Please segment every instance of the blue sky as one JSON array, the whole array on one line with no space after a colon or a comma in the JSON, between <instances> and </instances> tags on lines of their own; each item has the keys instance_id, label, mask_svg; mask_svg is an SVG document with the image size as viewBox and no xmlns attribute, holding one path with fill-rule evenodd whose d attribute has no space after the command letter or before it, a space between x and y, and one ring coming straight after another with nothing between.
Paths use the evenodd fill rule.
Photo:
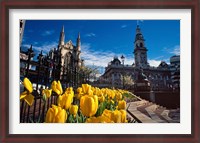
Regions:
<instances>
[{"instance_id":1,"label":"blue sky","mask_svg":"<svg viewBox=\"0 0 200 143\"><path fill-rule=\"evenodd\" d=\"M162 59L168 63L171 56L180 54L180 20L27 20L25 26L23 38L21 47L25 50L32 45L37 56L41 49L45 54L52 48L57 48L60 32L64 24L65 32L65 42L72 40L73 44L76 44L76 39L80 31L81 37L81 47L82 53L81 57L85 60L85 64L91 66L98 66L100 71L103 72L104 67L112 60L115 55L119 57L123 54L125 57L125 64L132 64L134 61L134 56L133 54L135 34L137 24L139 24L143 35L145 39L145 44L148 50L148 61L151 66L158 66L158 65Z\"/></svg>"}]
</instances>

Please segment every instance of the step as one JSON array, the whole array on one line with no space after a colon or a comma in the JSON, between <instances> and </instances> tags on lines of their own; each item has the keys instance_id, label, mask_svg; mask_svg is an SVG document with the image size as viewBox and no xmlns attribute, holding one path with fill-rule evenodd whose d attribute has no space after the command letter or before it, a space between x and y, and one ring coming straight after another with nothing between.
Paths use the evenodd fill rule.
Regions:
<instances>
[{"instance_id":1,"label":"step","mask_svg":"<svg viewBox=\"0 0 200 143\"><path fill-rule=\"evenodd\" d=\"M158 105L153 104L155 105L152 105L146 108L145 109L150 116L151 118L152 119L159 123L165 123L167 122L163 120L154 112L157 106Z\"/></svg>"},{"instance_id":2,"label":"step","mask_svg":"<svg viewBox=\"0 0 200 143\"><path fill-rule=\"evenodd\" d=\"M133 119L134 117L138 122L143 123L157 123L157 122L153 120L144 114L142 112L138 111L136 106L129 106L129 109L128 107L127 111L132 117L133 115Z\"/></svg>"}]
</instances>

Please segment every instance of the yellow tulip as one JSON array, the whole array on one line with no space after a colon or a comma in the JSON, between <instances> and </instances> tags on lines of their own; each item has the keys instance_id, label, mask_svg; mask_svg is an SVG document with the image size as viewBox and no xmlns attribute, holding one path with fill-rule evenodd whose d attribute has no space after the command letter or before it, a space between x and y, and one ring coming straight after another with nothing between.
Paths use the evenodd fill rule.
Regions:
<instances>
[{"instance_id":1,"label":"yellow tulip","mask_svg":"<svg viewBox=\"0 0 200 143\"><path fill-rule=\"evenodd\" d=\"M102 116L104 116L110 119L111 119L111 115L112 111L107 109L105 109L102 114Z\"/></svg>"},{"instance_id":2,"label":"yellow tulip","mask_svg":"<svg viewBox=\"0 0 200 143\"><path fill-rule=\"evenodd\" d=\"M110 99L114 99L115 97L115 92L114 91L110 89L107 89L106 88L105 93Z\"/></svg>"},{"instance_id":3,"label":"yellow tulip","mask_svg":"<svg viewBox=\"0 0 200 143\"><path fill-rule=\"evenodd\" d=\"M50 97L52 93L52 89L48 90L49 89L44 89L43 91L42 89L42 93L43 97L45 94L48 99Z\"/></svg>"},{"instance_id":4,"label":"yellow tulip","mask_svg":"<svg viewBox=\"0 0 200 143\"><path fill-rule=\"evenodd\" d=\"M103 102L104 102L105 98L102 94L99 98L98 96L98 99L100 103Z\"/></svg>"},{"instance_id":5,"label":"yellow tulip","mask_svg":"<svg viewBox=\"0 0 200 143\"><path fill-rule=\"evenodd\" d=\"M72 94L74 95L73 87L68 87L67 89L66 87L65 93Z\"/></svg>"},{"instance_id":6,"label":"yellow tulip","mask_svg":"<svg viewBox=\"0 0 200 143\"><path fill-rule=\"evenodd\" d=\"M31 94L33 90L32 84L28 78L24 78L24 79L23 83L25 88L26 88L26 92L25 90L24 92L20 94L20 100L25 100L25 101L30 107L32 105L34 100L34 96Z\"/></svg>"},{"instance_id":7,"label":"yellow tulip","mask_svg":"<svg viewBox=\"0 0 200 143\"><path fill-rule=\"evenodd\" d=\"M111 120L112 120L116 123L121 123L122 119L122 113L120 111L116 110L112 112L111 116Z\"/></svg>"},{"instance_id":8,"label":"yellow tulip","mask_svg":"<svg viewBox=\"0 0 200 143\"><path fill-rule=\"evenodd\" d=\"M54 81L53 81L51 86L52 90L58 94L59 95L61 95L63 93L62 86L59 80L58 82Z\"/></svg>"},{"instance_id":9,"label":"yellow tulip","mask_svg":"<svg viewBox=\"0 0 200 143\"><path fill-rule=\"evenodd\" d=\"M80 94L84 94L82 92L82 88L80 87L77 88L77 93Z\"/></svg>"},{"instance_id":10,"label":"yellow tulip","mask_svg":"<svg viewBox=\"0 0 200 143\"><path fill-rule=\"evenodd\" d=\"M24 92L20 94L20 100L25 100L25 101L30 107L32 105L34 100L34 96L30 93L28 91L24 91Z\"/></svg>"},{"instance_id":11,"label":"yellow tulip","mask_svg":"<svg viewBox=\"0 0 200 143\"><path fill-rule=\"evenodd\" d=\"M95 115L96 111L97 113L98 105L98 97L96 95L92 96L84 95L86 96L82 96L80 100L80 108L82 112L82 114L88 117L90 117L94 115Z\"/></svg>"},{"instance_id":12,"label":"yellow tulip","mask_svg":"<svg viewBox=\"0 0 200 143\"><path fill-rule=\"evenodd\" d=\"M87 84L82 84L82 90L83 94L86 94L92 96L93 94L93 92L91 88L91 85Z\"/></svg>"},{"instance_id":13,"label":"yellow tulip","mask_svg":"<svg viewBox=\"0 0 200 143\"><path fill-rule=\"evenodd\" d=\"M62 108L67 110L68 109L69 109L73 101L73 94L69 94L65 93L65 94L59 96L58 99L58 106L62 107Z\"/></svg>"},{"instance_id":14,"label":"yellow tulip","mask_svg":"<svg viewBox=\"0 0 200 143\"><path fill-rule=\"evenodd\" d=\"M121 114L121 122L123 123L127 122L126 117L126 110L120 110Z\"/></svg>"},{"instance_id":15,"label":"yellow tulip","mask_svg":"<svg viewBox=\"0 0 200 143\"><path fill-rule=\"evenodd\" d=\"M116 96L117 101L121 100L122 98L122 94L118 92L117 91Z\"/></svg>"},{"instance_id":16,"label":"yellow tulip","mask_svg":"<svg viewBox=\"0 0 200 143\"><path fill-rule=\"evenodd\" d=\"M86 123L113 123L113 121L112 121L108 118L104 116L100 116L98 117L91 117L86 120Z\"/></svg>"},{"instance_id":17,"label":"yellow tulip","mask_svg":"<svg viewBox=\"0 0 200 143\"><path fill-rule=\"evenodd\" d=\"M99 96L103 95L102 94L100 89L96 87L92 87L93 94Z\"/></svg>"},{"instance_id":18,"label":"yellow tulip","mask_svg":"<svg viewBox=\"0 0 200 143\"><path fill-rule=\"evenodd\" d=\"M86 123L99 123L99 121L97 117L89 117L91 118L87 118Z\"/></svg>"},{"instance_id":19,"label":"yellow tulip","mask_svg":"<svg viewBox=\"0 0 200 143\"><path fill-rule=\"evenodd\" d=\"M28 91L28 92L32 93L33 89L32 84L28 78L24 78L23 83L25 87Z\"/></svg>"},{"instance_id":20,"label":"yellow tulip","mask_svg":"<svg viewBox=\"0 0 200 143\"><path fill-rule=\"evenodd\" d=\"M77 90L77 94L75 95L76 99L79 99L79 101L82 95L83 95L82 88L83 87L78 87Z\"/></svg>"},{"instance_id":21,"label":"yellow tulip","mask_svg":"<svg viewBox=\"0 0 200 143\"><path fill-rule=\"evenodd\" d=\"M126 109L126 103L123 99L122 101L119 101L118 104L118 109Z\"/></svg>"},{"instance_id":22,"label":"yellow tulip","mask_svg":"<svg viewBox=\"0 0 200 143\"><path fill-rule=\"evenodd\" d=\"M46 123L65 123L67 119L67 114L65 110L60 107L53 105L52 104L52 108L49 108L46 115L45 120Z\"/></svg>"},{"instance_id":23,"label":"yellow tulip","mask_svg":"<svg viewBox=\"0 0 200 143\"><path fill-rule=\"evenodd\" d=\"M110 119L111 122L119 123L123 123L127 122L126 117L126 110L117 110L113 111L105 109L101 116L103 116L109 119Z\"/></svg>"},{"instance_id":24,"label":"yellow tulip","mask_svg":"<svg viewBox=\"0 0 200 143\"><path fill-rule=\"evenodd\" d=\"M71 105L71 107L69 109L70 114L73 114L74 116L74 118L77 114L78 110L78 105Z\"/></svg>"}]
</instances>

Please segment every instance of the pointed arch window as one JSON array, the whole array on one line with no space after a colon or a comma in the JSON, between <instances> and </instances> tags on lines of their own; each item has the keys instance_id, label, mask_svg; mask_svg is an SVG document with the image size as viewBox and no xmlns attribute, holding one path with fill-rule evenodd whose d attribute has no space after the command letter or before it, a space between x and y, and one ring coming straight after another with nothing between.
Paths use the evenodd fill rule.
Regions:
<instances>
[{"instance_id":1,"label":"pointed arch window","mask_svg":"<svg viewBox=\"0 0 200 143\"><path fill-rule=\"evenodd\" d=\"M70 67L68 66L70 66L71 58L71 53L67 53L64 58L64 66L66 70L66 72L68 72Z\"/></svg>"}]
</instances>

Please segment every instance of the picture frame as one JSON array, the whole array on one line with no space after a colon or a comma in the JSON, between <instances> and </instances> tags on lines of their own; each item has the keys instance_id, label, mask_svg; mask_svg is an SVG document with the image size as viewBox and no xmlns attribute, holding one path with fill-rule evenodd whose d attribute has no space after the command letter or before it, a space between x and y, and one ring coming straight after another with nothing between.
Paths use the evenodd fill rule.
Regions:
<instances>
[{"instance_id":1,"label":"picture frame","mask_svg":"<svg viewBox=\"0 0 200 143\"><path fill-rule=\"evenodd\" d=\"M5 1L1 1L1 43L1 84L1 116L0 120L1 124L1 141L4 142L139 142L137 143L144 142L189 142L196 143L200 141L198 136L199 134L199 100L199 88L198 90L199 82L199 78L198 74L199 70L199 59L198 55L199 51L199 9L199 0L184 0L186 1L178 0L174 1L168 0L163 1L159 0L155 0L151 1L146 0L136 1L138 0L127 1L129 0L124 1L120 0L116 1L105 1L103 0L99 1L95 1L89 0L84 2L84 1L75 0L75 1L70 0L64 1L41 1L43 2L37 0L33 1L12 0L8 1L4 0ZM31 134L9 134L9 129L11 125L9 123L9 111L8 113L9 105L9 89L9 72L14 72L9 70L9 15L9 9L191 9L192 13L192 35L191 39L192 55L191 63L192 69L192 85L191 89L192 101L192 108L191 106L192 114L192 122L191 129L192 133L190 135L178 134L142 134L138 135L128 134L72 134L67 135L61 134L55 134L51 135L47 134L41 134L37 135Z\"/></svg>"}]
</instances>

